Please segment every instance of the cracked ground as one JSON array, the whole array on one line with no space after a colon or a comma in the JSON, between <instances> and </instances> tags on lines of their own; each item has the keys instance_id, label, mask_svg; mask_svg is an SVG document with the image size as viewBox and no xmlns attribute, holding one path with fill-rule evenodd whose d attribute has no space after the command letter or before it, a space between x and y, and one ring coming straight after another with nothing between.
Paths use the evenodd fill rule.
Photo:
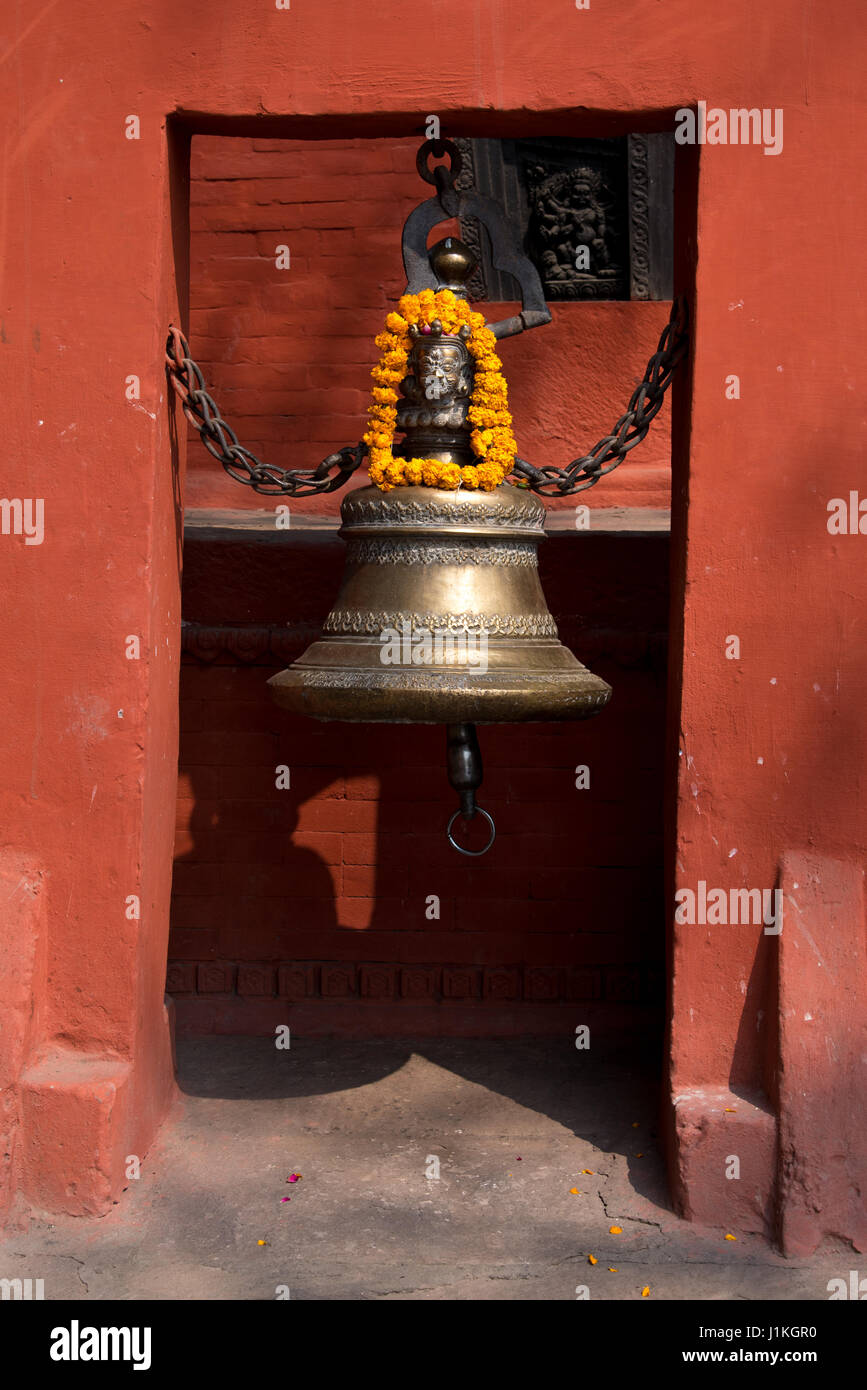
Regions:
<instances>
[{"instance_id":1,"label":"cracked ground","mask_svg":"<svg viewBox=\"0 0 867 1390\"><path fill-rule=\"evenodd\" d=\"M293 1041L290 1050L276 1050L273 1039L229 1037L181 1042L178 1049L180 1098L121 1201L104 1218L33 1220L26 1229L8 1231L0 1245L0 1278L44 1278L46 1299L102 1300L173 1299L293 1300L574 1300L584 1286L593 1300L649 1299L752 1300L826 1300L828 1279L847 1275L852 1251L827 1246L812 1260L786 1261L755 1234L689 1225L671 1212L657 1134L659 1052L655 1046L589 1053L557 1040Z\"/></svg>"}]
</instances>

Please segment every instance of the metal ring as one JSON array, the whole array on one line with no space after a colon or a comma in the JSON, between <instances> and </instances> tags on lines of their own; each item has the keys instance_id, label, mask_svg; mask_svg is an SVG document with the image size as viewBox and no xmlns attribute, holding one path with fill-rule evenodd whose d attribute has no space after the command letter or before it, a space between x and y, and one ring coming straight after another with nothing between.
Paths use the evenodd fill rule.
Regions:
<instances>
[{"instance_id":1,"label":"metal ring","mask_svg":"<svg viewBox=\"0 0 867 1390\"><path fill-rule=\"evenodd\" d=\"M457 146L450 140L443 138L439 140L424 140L417 153L416 162L417 171L422 179L431 185L435 184L435 174L428 166L428 159L430 155L438 159L448 156L450 160L450 167L448 171L449 185L453 185L455 180L459 175L463 166L463 159Z\"/></svg>"},{"instance_id":2,"label":"metal ring","mask_svg":"<svg viewBox=\"0 0 867 1390\"><path fill-rule=\"evenodd\" d=\"M495 824L490 814L478 805L475 810L486 819L490 827L490 839L483 849L476 851L464 848L456 842L451 832L455 821L463 812L459 809L455 811L448 822L447 835L449 842L457 851L467 856L478 857L488 852L494 842L496 834Z\"/></svg>"}]
</instances>

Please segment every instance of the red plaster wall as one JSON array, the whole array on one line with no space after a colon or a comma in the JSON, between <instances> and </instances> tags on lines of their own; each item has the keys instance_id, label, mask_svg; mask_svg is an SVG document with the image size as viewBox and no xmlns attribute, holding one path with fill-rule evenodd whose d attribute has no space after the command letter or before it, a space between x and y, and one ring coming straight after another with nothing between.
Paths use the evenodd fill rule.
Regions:
<instances>
[{"instance_id":1,"label":"red plaster wall","mask_svg":"<svg viewBox=\"0 0 867 1390\"><path fill-rule=\"evenodd\" d=\"M697 9L693 0L575 7L545 0L482 0L469 23L464 3L442 0L435 12L397 0L371 7L330 0L289 9L156 0L101 6L74 0L5 16L0 124L4 137L1 367L8 497L45 499L47 536L40 548L3 536L0 577L8 622L0 707L6 739L0 785L3 869L19 923L3 984L30 969L40 1000L3 1054L4 1200L49 1210L105 1211L122 1189L124 1155L146 1151L173 1087L161 981L167 952L180 643L178 542L184 447L175 450L162 363L166 323L186 310L185 139L190 130L259 138L406 138L431 111L468 134L613 133L671 125L680 105L782 108L786 148L777 158L740 145L683 152L678 285L693 295L694 355L675 397L670 769L676 830L669 883L675 883L771 886L799 862L819 865L795 914L797 953L780 975L776 941L750 927L698 929L669 921L671 980L667 1094L673 1192L691 1216L771 1230L796 1189L810 1216L786 1248L809 1249L829 1232L866 1244L851 1215L851 1194L866 1190L863 1132L835 1154L830 1189L812 1190L839 1113L830 1107L823 1136L796 1091L777 1082L821 1005L821 1048L803 1046L815 1095L834 1095L841 1075L831 1057L864 1053L854 991L813 990L815 947L826 930L863 943L867 657L867 581L862 536L828 534L827 501L863 487L865 298L863 288L864 9L854 1L768 0ZM751 1181L719 1188L717 1156L740 1137ZM851 1115L864 1114L863 1081L847 1061ZM123 656L128 633L144 637L139 663ZM799 1150L776 1172L778 1134ZM734 371L743 383L739 401L727 400L723 382ZM835 863L835 903L815 876ZM141 400L125 399L127 375L141 376ZM741 660L725 659L725 637L740 636ZM141 119L140 140L123 134L129 113ZM141 917L126 917L127 895L140 896ZM743 1106L729 1129L725 1093Z\"/></svg>"},{"instance_id":2,"label":"red plaster wall","mask_svg":"<svg viewBox=\"0 0 867 1390\"><path fill-rule=\"evenodd\" d=\"M431 192L415 172L418 137L315 141L197 136L191 144L191 232L190 344L223 414L252 453L281 468L314 466L329 453L358 441L365 427L375 335L405 287L400 238L405 216ZM670 304L639 302L554 304L554 323L501 344L520 453L532 462L564 464L592 447L619 419L668 318ZM670 417L666 411L626 471L616 472L593 490L594 505L668 506L670 491ZM190 507L262 507L261 498L229 479L199 444L190 449L187 500ZM298 514L336 514L342 498L336 494L292 504ZM489 304L484 311L493 319L515 312L517 306ZM289 245L291 268L276 268L276 247ZM450 222L433 229L430 243L458 227Z\"/></svg>"}]
</instances>

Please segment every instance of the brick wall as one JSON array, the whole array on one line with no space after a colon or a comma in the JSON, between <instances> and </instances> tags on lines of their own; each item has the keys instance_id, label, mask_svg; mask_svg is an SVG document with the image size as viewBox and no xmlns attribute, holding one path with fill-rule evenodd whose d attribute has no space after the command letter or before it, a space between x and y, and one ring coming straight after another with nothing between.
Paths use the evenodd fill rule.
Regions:
<instances>
[{"instance_id":1,"label":"brick wall","mask_svg":"<svg viewBox=\"0 0 867 1390\"><path fill-rule=\"evenodd\" d=\"M484 860L461 860L446 844L443 830L456 802L446 780L442 729L326 724L290 718L272 703L265 681L303 651L332 604L342 571L343 547L331 528L304 527L304 514L329 508L295 503L290 532L193 530L186 543L178 823L168 984L183 1032L268 1032L288 1018L304 1034L563 1032L581 1021L620 1027L658 1007L662 973L661 850L667 551L664 535L633 539L566 531L541 548L542 581L564 640L615 687L611 708L588 724L484 728L481 733L486 778L479 799L497 819L497 841ZM191 333L193 351L243 442L280 466L306 465L359 436L367 402L372 338L403 287L398 228L421 194L413 163L416 140L308 143L197 138L193 148ZM604 432L620 412L667 313L667 305L562 305L554 326L503 345L519 439L532 459L549 450L563 461ZM592 500L658 504L667 501L667 431L633 455L620 493L595 492ZM262 507L262 499L235 485L192 443L187 502L194 507ZM277 271L272 258L278 244L290 245L291 270ZM590 790L575 789L576 765L591 766ZM277 765L290 768L290 788L274 785Z\"/></svg>"}]
</instances>

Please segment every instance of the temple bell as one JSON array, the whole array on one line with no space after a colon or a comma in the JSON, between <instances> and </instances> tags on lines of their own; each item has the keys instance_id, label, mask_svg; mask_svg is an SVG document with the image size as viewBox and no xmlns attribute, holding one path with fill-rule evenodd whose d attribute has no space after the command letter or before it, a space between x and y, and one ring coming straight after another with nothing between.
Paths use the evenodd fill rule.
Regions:
<instances>
[{"instance_id":1,"label":"temple bell","mask_svg":"<svg viewBox=\"0 0 867 1390\"><path fill-rule=\"evenodd\" d=\"M561 643L538 576L537 548L544 535L545 505L527 489L504 483L489 492L407 485L385 492L372 485L349 492L342 503L340 536L347 542L346 566L339 594L319 637L295 663L269 680L276 701L288 710L323 720L446 725L448 778L461 799L447 833L454 848L470 854L452 835L455 819L481 814L490 825L486 850L494 840L493 820L474 800L483 773L475 725L589 718L607 705L612 688L589 670ZM467 346L468 329L449 335L436 320L427 332L411 326L407 374L401 382L395 430L404 436L393 452L402 459L436 459L464 466L478 462L471 449L469 411L475 365ZM416 209L405 225L403 245L408 294L448 288L464 299L475 258L462 242L451 236L426 251L427 232L454 209L458 196L438 177L439 194ZM489 326L497 338L551 321L535 266L509 243L501 211L486 198L462 194L462 211L477 216L489 232L496 262L518 278L524 303L520 314Z\"/></svg>"}]
</instances>

